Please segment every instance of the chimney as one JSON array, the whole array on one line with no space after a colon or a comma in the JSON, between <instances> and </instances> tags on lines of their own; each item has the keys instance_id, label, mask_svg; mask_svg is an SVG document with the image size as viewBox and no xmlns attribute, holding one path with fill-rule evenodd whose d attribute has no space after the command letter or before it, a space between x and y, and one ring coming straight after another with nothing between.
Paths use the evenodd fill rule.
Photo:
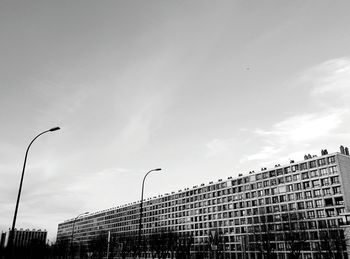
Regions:
<instances>
[{"instance_id":1,"label":"chimney","mask_svg":"<svg viewBox=\"0 0 350 259\"><path fill-rule=\"evenodd\" d=\"M349 151L348 147L345 147L345 154L348 155L349 155Z\"/></svg>"},{"instance_id":2,"label":"chimney","mask_svg":"<svg viewBox=\"0 0 350 259\"><path fill-rule=\"evenodd\" d=\"M340 149L341 154L345 154L345 150L343 144L342 146L341 144Z\"/></svg>"}]
</instances>

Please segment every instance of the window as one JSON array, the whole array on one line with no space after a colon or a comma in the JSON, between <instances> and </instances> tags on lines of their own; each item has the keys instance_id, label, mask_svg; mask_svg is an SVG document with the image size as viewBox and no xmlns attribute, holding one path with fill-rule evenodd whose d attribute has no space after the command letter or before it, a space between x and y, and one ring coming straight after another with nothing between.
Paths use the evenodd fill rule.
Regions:
<instances>
[{"instance_id":1,"label":"window","mask_svg":"<svg viewBox=\"0 0 350 259\"><path fill-rule=\"evenodd\" d=\"M339 176L335 176L330 178L331 180L331 184L339 184Z\"/></svg>"},{"instance_id":2,"label":"window","mask_svg":"<svg viewBox=\"0 0 350 259\"><path fill-rule=\"evenodd\" d=\"M299 169L299 165L294 165L292 166L291 167L291 171L294 172L298 170Z\"/></svg>"},{"instance_id":3,"label":"window","mask_svg":"<svg viewBox=\"0 0 350 259\"><path fill-rule=\"evenodd\" d=\"M327 178L323 179L321 181L321 186L325 186L329 185L329 179Z\"/></svg>"},{"instance_id":4,"label":"window","mask_svg":"<svg viewBox=\"0 0 350 259\"><path fill-rule=\"evenodd\" d=\"M322 201L320 198L319 200L315 200L315 207L322 207Z\"/></svg>"},{"instance_id":5,"label":"window","mask_svg":"<svg viewBox=\"0 0 350 259\"><path fill-rule=\"evenodd\" d=\"M302 172L301 178L302 180L310 178L309 177L308 172L304 172L303 174Z\"/></svg>"},{"instance_id":6,"label":"window","mask_svg":"<svg viewBox=\"0 0 350 259\"><path fill-rule=\"evenodd\" d=\"M325 217L326 215L324 210L317 210L316 213L317 217L322 218L320 217Z\"/></svg>"},{"instance_id":7,"label":"window","mask_svg":"<svg viewBox=\"0 0 350 259\"><path fill-rule=\"evenodd\" d=\"M284 182L284 177L280 177L279 179L278 177L278 184L283 184Z\"/></svg>"},{"instance_id":8,"label":"window","mask_svg":"<svg viewBox=\"0 0 350 259\"><path fill-rule=\"evenodd\" d=\"M324 196L331 195L331 189L330 188L326 188L324 189L323 190L323 194Z\"/></svg>"},{"instance_id":9,"label":"window","mask_svg":"<svg viewBox=\"0 0 350 259\"><path fill-rule=\"evenodd\" d=\"M293 185L291 184L286 186L286 191L289 192L293 191Z\"/></svg>"},{"instance_id":10,"label":"window","mask_svg":"<svg viewBox=\"0 0 350 259\"><path fill-rule=\"evenodd\" d=\"M294 190L301 190L301 183L297 183L295 184L294 185Z\"/></svg>"},{"instance_id":11,"label":"window","mask_svg":"<svg viewBox=\"0 0 350 259\"><path fill-rule=\"evenodd\" d=\"M308 218L315 218L315 214L314 211L308 211L307 214ZM309 223L309 227L312 228L310 225L313 225L311 224L310 223L314 222L312 221L310 222Z\"/></svg>"},{"instance_id":12,"label":"window","mask_svg":"<svg viewBox=\"0 0 350 259\"><path fill-rule=\"evenodd\" d=\"M303 182L303 188L306 189L310 188L310 183L308 180L307 182Z\"/></svg>"},{"instance_id":13,"label":"window","mask_svg":"<svg viewBox=\"0 0 350 259\"><path fill-rule=\"evenodd\" d=\"M277 194L277 187L273 187L275 188L271 188L271 194Z\"/></svg>"},{"instance_id":14,"label":"window","mask_svg":"<svg viewBox=\"0 0 350 259\"><path fill-rule=\"evenodd\" d=\"M341 192L340 187L333 187L333 193L336 194L341 194Z\"/></svg>"},{"instance_id":15,"label":"window","mask_svg":"<svg viewBox=\"0 0 350 259\"><path fill-rule=\"evenodd\" d=\"M286 195L282 195L278 198L280 198L280 202L285 202L286 200Z\"/></svg>"},{"instance_id":16,"label":"window","mask_svg":"<svg viewBox=\"0 0 350 259\"><path fill-rule=\"evenodd\" d=\"M288 194L288 199L289 201L293 201L294 199L294 194Z\"/></svg>"},{"instance_id":17,"label":"window","mask_svg":"<svg viewBox=\"0 0 350 259\"><path fill-rule=\"evenodd\" d=\"M312 182L312 186L315 187L321 186L320 185L320 184L319 180L313 180Z\"/></svg>"},{"instance_id":18,"label":"window","mask_svg":"<svg viewBox=\"0 0 350 259\"><path fill-rule=\"evenodd\" d=\"M284 250L284 244L282 243L277 243L277 250L282 251Z\"/></svg>"},{"instance_id":19,"label":"window","mask_svg":"<svg viewBox=\"0 0 350 259\"><path fill-rule=\"evenodd\" d=\"M293 181L296 181L300 180L300 175L298 174L294 174L293 177Z\"/></svg>"},{"instance_id":20,"label":"window","mask_svg":"<svg viewBox=\"0 0 350 259\"><path fill-rule=\"evenodd\" d=\"M265 189L264 192L265 195L270 195L270 189Z\"/></svg>"},{"instance_id":21,"label":"window","mask_svg":"<svg viewBox=\"0 0 350 259\"><path fill-rule=\"evenodd\" d=\"M272 213L272 209L271 206L267 206L266 209L266 213Z\"/></svg>"},{"instance_id":22,"label":"window","mask_svg":"<svg viewBox=\"0 0 350 259\"><path fill-rule=\"evenodd\" d=\"M286 191L286 186L285 185L283 186L278 187L278 192L281 193L285 193Z\"/></svg>"},{"instance_id":23,"label":"window","mask_svg":"<svg viewBox=\"0 0 350 259\"><path fill-rule=\"evenodd\" d=\"M345 213L345 209L343 208L337 208L336 210L338 215Z\"/></svg>"},{"instance_id":24,"label":"window","mask_svg":"<svg viewBox=\"0 0 350 259\"><path fill-rule=\"evenodd\" d=\"M292 176L288 175L290 176L286 176L285 181L287 182L291 182L292 180Z\"/></svg>"},{"instance_id":25,"label":"window","mask_svg":"<svg viewBox=\"0 0 350 259\"><path fill-rule=\"evenodd\" d=\"M296 200L298 200L302 199L302 193L300 192L295 194L296 196Z\"/></svg>"},{"instance_id":26,"label":"window","mask_svg":"<svg viewBox=\"0 0 350 259\"><path fill-rule=\"evenodd\" d=\"M306 208L309 209L313 208L313 202L311 201L307 201L306 204Z\"/></svg>"},{"instance_id":27,"label":"window","mask_svg":"<svg viewBox=\"0 0 350 259\"><path fill-rule=\"evenodd\" d=\"M279 207L280 206L276 205L274 206L273 207L273 211L275 212L279 212L280 210L279 211Z\"/></svg>"},{"instance_id":28,"label":"window","mask_svg":"<svg viewBox=\"0 0 350 259\"><path fill-rule=\"evenodd\" d=\"M315 168L317 165L315 159L314 161L310 161L309 164L310 169L311 168Z\"/></svg>"},{"instance_id":29,"label":"window","mask_svg":"<svg viewBox=\"0 0 350 259\"><path fill-rule=\"evenodd\" d=\"M311 191L306 191L305 193L305 197L306 199L310 199L312 196Z\"/></svg>"},{"instance_id":30,"label":"window","mask_svg":"<svg viewBox=\"0 0 350 259\"><path fill-rule=\"evenodd\" d=\"M305 208L304 203L305 202L298 202L297 205L298 209L300 210Z\"/></svg>"},{"instance_id":31,"label":"window","mask_svg":"<svg viewBox=\"0 0 350 259\"><path fill-rule=\"evenodd\" d=\"M310 171L310 176L311 178L314 177L318 176L318 171L317 170L314 170Z\"/></svg>"},{"instance_id":32,"label":"window","mask_svg":"<svg viewBox=\"0 0 350 259\"><path fill-rule=\"evenodd\" d=\"M300 166L300 170L306 170L307 168L307 164L305 163L301 163Z\"/></svg>"},{"instance_id":33,"label":"window","mask_svg":"<svg viewBox=\"0 0 350 259\"><path fill-rule=\"evenodd\" d=\"M269 186L269 181L267 180L266 179L263 183L264 188L265 187Z\"/></svg>"},{"instance_id":34,"label":"window","mask_svg":"<svg viewBox=\"0 0 350 259\"><path fill-rule=\"evenodd\" d=\"M276 227L277 232L278 231L282 230L282 224L277 224L275 225Z\"/></svg>"},{"instance_id":35,"label":"window","mask_svg":"<svg viewBox=\"0 0 350 259\"><path fill-rule=\"evenodd\" d=\"M289 205L289 209L292 210L296 210L296 206L295 203L290 203Z\"/></svg>"},{"instance_id":36,"label":"window","mask_svg":"<svg viewBox=\"0 0 350 259\"><path fill-rule=\"evenodd\" d=\"M320 190L314 190L314 197L320 197L321 195L321 194Z\"/></svg>"},{"instance_id":37,"label":"window","mask_svg":"<svg viewBox=\"0 0 350 259\"><path fill-rule=\"evenodd\" d=\"M328 168L329 174L334 174L338 172L337 167L335 166L330 167Z\"/></svg>"},{"instance_id":38,"label":"window","mask_svg":"<svg viewBox=\"0 0 350 259\"><path fill-rule=\"evenodd\" d=\"M318 160L318 164L319 166L323 166L326 165L326 160L327 159L323 158Z\"/></svg>"},{"instance_id":39,"label":"window","mask_svg":"<svg viewBox=\"0 0 350 259\"><path fill-rule=\"evenodd\" d=\"M328 173L328 172L327 168L322 168L324 169L320 169L320 176L327 175Z\"/></svg>"},{"instance_id":40,"label":"window","mask_svg":"<svg viewBox=\"0 0 350 259\"><path fill-rule=\"evenodd\" d=\"M335 219L331 219L327 221L329 222L328 223L330 227L336 227L337 225L337 223ZM335 214L334 210L331 210L327 211L327 216L331 217L334 216L335 216Z\"/></svg>"},{"instance_id":41,"label":"window","mask_svg":"<svg viewBox=\"0 0 350 259\"><path fill-rule=\"evenodd\" d=\"M332 157L328 157L328 163L330 164L335 163L335 156L330 156Z\"/></svg>"},{"instance_id":42,"label":"window","mask_svg":"<svg viewBox=\"0 0 350 259\"><path fill-rule=\"evenodd\" d=\"M335 200L335 205L343 205L344 203L343 198L341 197L336 197Z\"/></svg>"},{"instance_id":43,"label":"window","mask_svg":"<svg viewBox=\"0 0 350 259\"><path fill-rule=\"evenodd\" d=\"M286 167L285 169L284 167L284 173L286 174L291 172L291 168L290 167Z\"/></svg>"},{"instance_id":44,"label":"window","mask_svg":"<svg viewBox=\"0 0 350 259\"><path fill-rule=\"evenodd\" d=\"M332 198L327 198L323 200L325 201L324 202L325 206L333 206L333 202Z\"/></svg>"}]
</instances>

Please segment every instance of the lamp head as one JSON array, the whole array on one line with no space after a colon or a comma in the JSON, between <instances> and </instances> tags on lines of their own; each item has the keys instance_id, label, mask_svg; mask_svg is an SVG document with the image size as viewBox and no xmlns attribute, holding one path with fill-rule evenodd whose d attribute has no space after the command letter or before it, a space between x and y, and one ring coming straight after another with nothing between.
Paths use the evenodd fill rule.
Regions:
<instances>
[{"instance_id":1,"label":"lamp head","mask_svg":"<svg viewBox=\"0 0 350 259\"><path fill-rule=\"evenodd\" d=\"M48 131L55 131L60 130L60 127L55 127L53 128L52 128Z\"/></svg>"},{"instance_id":2,"label":"lamp head","mask_svg":"<svg viewBox=\"0 0 350 259\"><path fill-rule=\"evenodd\" d=\"M152 171L161 171L163 169L159 168L157 168Z\"/></svg>"}]
</instances>

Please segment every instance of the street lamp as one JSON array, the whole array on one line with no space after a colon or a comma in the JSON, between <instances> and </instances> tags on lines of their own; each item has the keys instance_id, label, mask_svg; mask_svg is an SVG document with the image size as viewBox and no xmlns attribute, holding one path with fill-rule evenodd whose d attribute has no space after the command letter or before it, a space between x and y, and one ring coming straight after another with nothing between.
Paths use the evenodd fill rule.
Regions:
<instances>
[{"instance_id":1,"label":"street lamp","mask_svg":"<svg viewBox=\"0 0 350 259\"><path fill-rule=\"evenodd\" d=\"M142 222L143 202L144 184L146 178L148 174L154 171L159 171L163 169L159 168L155 168L157 169L153 169L147 172L143 179L142 186L141 198L140 207L140 212L139 227L138 240L138 244L139 252L141 252L141 238Z\"/></svg>"},{"instance_id":2,"label":"street lamp","mask_svg":"<svg viewBox=\"0 0 350 259\"><path fill-rule=\"evenodd\" d=\"M83 213L79 214L77 217L76 216L73 222L72 228L71 241L71 258L74 259L73 243L74 233L74 227L77 219L82 216L90 213L88 212Z\"/></svg>"},{"instance_id":3,"label":"street lamp","mask_svg":"<svg viewBox=\"0 0 350 259\"><path fill-rule=\"evenodd\" d=\"M27 158L28 153L29 149L34 141L40 136L48 132L51 132L56 131L60 129L59 127L55 127L48 130L44 131L39 134L32 140L27 148L25 155L25 157L22 172L19 188L16 204L13 220L11 231L9 234L9 243L8 245L11 250L14 240L14 233L16 222L17 215L19 204L22 187L23 180L24 176L25 169Z\"/></svg>"}]
</instances>

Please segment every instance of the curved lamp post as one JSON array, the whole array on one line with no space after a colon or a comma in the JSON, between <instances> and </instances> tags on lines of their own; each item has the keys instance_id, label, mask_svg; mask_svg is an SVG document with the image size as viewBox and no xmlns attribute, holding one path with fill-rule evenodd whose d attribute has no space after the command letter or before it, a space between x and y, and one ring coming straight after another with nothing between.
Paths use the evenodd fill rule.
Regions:
<instances>
[{"instance_id":1,"label":"curved lamp post","mask_svg":"<svg viewBox=\"0 0 350 259\"><path fill-rule=\"evenodd\" d=\"M44 131L39 134L32 140L27 148L25 155L25 157L22 172L19 189L17 198L15 210L13 220L11 231L9 234L9 246L11 249L13 244L14 238L14 233L17 215L19 204L22 187L23 180L24 176L25 169L27 158L28 153L29 149L34 141L40 136L48 132L51 132L56 131L61 129L59 127L55 127L48 130Z\"/></svg>"},{"instance_id":2,"label":"curved lamp post","mask_svg":"<svg viewBox=\"0 0 350 259\"><path fill-rule=\"evenodd\" d=\"M153 169L147 172L143 179L142 186L141 198L140 207L140 214L139 225L138 242L139 254L141 251L141 234L142 226L143 206L143 202L144 184L145 180L148 174L154 171L159 171L163 169L159 168L155 168L157 169Z\"/></svg>"},{"instance_id":3,"label":"curved lamp post","mask_svg":"<svg viewBox=\"0 0 350 259\"><path fill-rule=\"evenodd\" d=\"M73 259L74 257L73 245L74 233L74 227L77 219L82 216L90 213L88 212L83 213L79 214L77 217L76 216L73 222L72 228L71 241L71 258Z\"/></svg>"}]
</instances>

